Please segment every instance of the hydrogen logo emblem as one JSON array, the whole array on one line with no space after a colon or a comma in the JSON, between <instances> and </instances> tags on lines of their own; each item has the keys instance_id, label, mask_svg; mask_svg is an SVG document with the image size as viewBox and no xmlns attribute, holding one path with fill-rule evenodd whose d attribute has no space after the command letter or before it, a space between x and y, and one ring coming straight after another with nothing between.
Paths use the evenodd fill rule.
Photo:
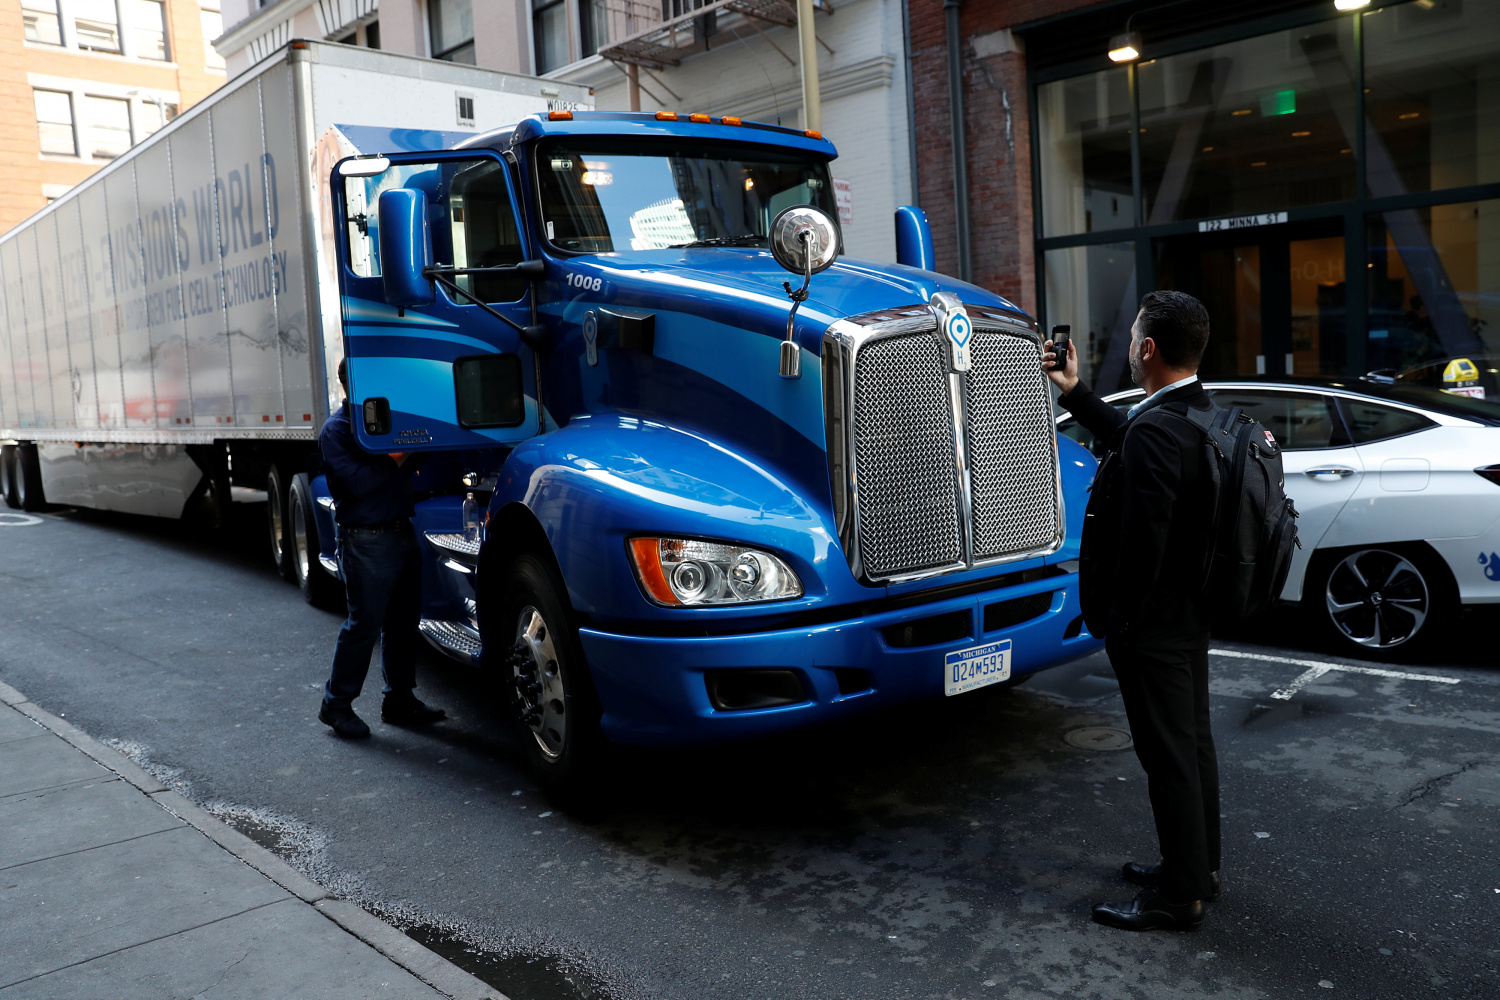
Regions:
<instances>
[{"instance_id":1,"label":"hydrogen logo emblem","mask_svg":"<svg viewBox=\"0 0 1500 1000\"><path fill-rule=\"evenodd\" d=\"M963 372L970 370L970 358L969 345L973 331L971 320L961 305L946 314L944 321L944 331L950 344L951 363L952 371Z\"/></svg>"},{"instance_id":2,"label":"hydrogen logo emblem","mask_svg":"<svg viewBox=\"0 0 1500 1000\"><path fill-rule=\"evenodd\" d=\"M597 348L598 324L597 317L594 311L590 310L585 315L582 326L582 331L586 347L587 361L590 366L597 366L598 361Z\"/></svg>"},{"instance_id":3,"label":"hydrogen logo emblem","mask_svg":"<svg viewBox=\"0 0 1500 1000\"><path fill-rule=\"evenodd\" d=\"M1500 581L1500 554L1494 553L1485 554L1481 552L1478 557L1479 564L1484 567L1484 574L1490 581Z\"/></svg>"}]
</instances>

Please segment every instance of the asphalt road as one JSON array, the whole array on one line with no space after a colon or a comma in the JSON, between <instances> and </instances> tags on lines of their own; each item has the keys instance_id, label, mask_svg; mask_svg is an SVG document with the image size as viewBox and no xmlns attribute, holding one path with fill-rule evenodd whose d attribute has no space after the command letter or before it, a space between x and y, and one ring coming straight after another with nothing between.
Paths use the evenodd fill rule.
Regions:
<instances>
[{"instance_id":1,"label":"asphalt road","mask_svg":"<svg viewBox=\"0 0 1500 1000\"><path fill-rule=\"evenodd\" d=\"M1439 663L1389 668L1416 678L1333 670L1312 679L1286 701L1270 697L1309 669L1290 660L1329 661L1288 618L1249 641L1216 643L1212 684L1224 790L1225 894L1200 933L1132 935L1090 923L1091 902L1131 896L1117 869L1127 858L1152 858L1154 842L1143 780L1132 752L1070 746L1064 736L1082 727L1125 727L1122 708L1103 656L1063 668L1012 691L990 689L772 743L684 753L619 751L611 799L596 815L567 815L530 786L501 724L499 697L478 678L434 653L419 665L419 695L450 710L451 722L419 733L378 722L378 693L357 703L375 731L370 741L341 743L313 718L340 618L311 608L263 561L253 506L242 537L224 543L178 525L67 511L0 527L0 678L94 736L113 741L205 805L261 838L328 887L481 963L512 997L709 998L1353 997L1500 997L1500 660L1495 617L1470 615Z\"/></svg>"}]
</instances>

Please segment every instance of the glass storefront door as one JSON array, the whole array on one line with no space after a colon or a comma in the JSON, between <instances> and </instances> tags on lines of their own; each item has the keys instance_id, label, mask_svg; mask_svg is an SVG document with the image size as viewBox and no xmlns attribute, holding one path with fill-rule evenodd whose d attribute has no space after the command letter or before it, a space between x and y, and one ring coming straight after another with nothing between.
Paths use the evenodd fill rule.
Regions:
<instances>
[{"instance_id":1,"label":"glass storefront door","mask_svg":"<svg viewBox=\"0 0 1500 1000\"><path fill-rule=\"evenodd\" d=\"M1210 315L1211 338L1201 369L1206 377L1217 378L1262 374L1279 375L1342 374L1346 368L1344 241L1341 218L1209 233L1164 237L1153 242L1157 288L1184 291L1202 300Z\"/></svg>"}]
</instances>

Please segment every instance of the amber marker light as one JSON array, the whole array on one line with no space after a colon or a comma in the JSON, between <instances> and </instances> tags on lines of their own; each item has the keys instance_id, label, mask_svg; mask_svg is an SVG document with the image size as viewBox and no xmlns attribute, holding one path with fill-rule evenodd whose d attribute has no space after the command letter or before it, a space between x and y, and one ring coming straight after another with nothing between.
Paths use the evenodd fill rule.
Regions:
<instances>
[{"instance_id":1,"label":"amber marker light","mask_svg":"<svg viewBox=\"0 0 1500 1000\"><path fill-rule=\"evenodd\" d=\"M574 117L572 111L550 111L547 118L551 121L571 121Z\"/></svg>"},{"instance_id":2,"label":"amber marker light","mask_svg":"<svg viewBox=\"0 0 1500 1000\"><path fill-rule=\"evenodd\" d=\"M804 131L804 135L809 138L817 140L823 139L823 136L821 132L817 130L813 130L809 129Z\"/></svg>"},{"instance_id":3,"label":"amber marker light","mask_svg":"<svg viewBox=\"0 0 1500 1000\"><path fill-rule=\"evenodd\" d=\"M658 121L675 121L679 120L679 115L675 112L657 112L655 116Z\"/></svg>"},{"instance_id":4,"label":"amber marker light","mask_svg":"<svg viewBox=\"0 0 1500 1000\"><path fill-rule=\"evenodd\" d=\"M639 581L651 599L662 605L680 605L681 601L676 597L668 583L661 565L660 554L660 539L656 537L637 537L629 541L632 559Z\"/></svg>"},{"instance_id":5,"label":"amber marker light","mask_svg":"<svg viewBox=\"0 0 1500 1000\"><path fill-rule=\"evenodd\" d=\"M707 114L695 113L689 115L689 120L694 123L711 123L712 121L711 117Z\"/></svg>"},{"instance_id":6,"label":"amber marker light","mask_svg":"<svg viewBox=\"0 0 1500 1000\"><path fill-rule=\"evenodd\" d=\"M740 118L731 116L725 116L721 118L721 123L725 125L739 126L743 123Z\"/></svg>"}]
</instances>

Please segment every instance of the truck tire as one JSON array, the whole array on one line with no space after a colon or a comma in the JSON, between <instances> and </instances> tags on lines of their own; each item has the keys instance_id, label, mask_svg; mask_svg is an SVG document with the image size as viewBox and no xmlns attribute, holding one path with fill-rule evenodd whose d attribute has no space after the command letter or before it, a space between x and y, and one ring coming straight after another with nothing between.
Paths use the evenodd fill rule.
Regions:
<instances>
[{"instance_id":1,"label":"truck tire","mask_svg":"<svg viewBox=\"0 0 1500 1000\"><path fill-rule=\"evenodd\" d=\"M288 498L288 528L291 542L289 552L293 576L308 603L323 610L344 611L347 606L342 582L327 572L319 561L321 549L317 523L314 514L314 501L307 474L301 472L292 478Z\"/></svg>"},{"instance_id":2,"label":"truck tire","mask_svg":"<svg viewBox=\"0 0 1500 1000\"><path fill-rule=\"evenodd\" d=\"M28 512L38 512L46 509L36 444L24 443L17 446L12 478L16 497L15 507Z\"/></svg>"},{"instance_id":3,"label":"truck tire","mask_svg":"<svg viewBox=\"0 0 1500 1000\"><path fill-rule=\"evenodd\" d=\"M294 580L291 549L292 549L288 515L288 490L280 467L271 465L265 487L268 499L266 523L273 564L284 579Z\"/></svg>"},{"instance_id":4,"label":"truck tire","mask_svg":"<svg viewBox=\"0 0 1500 1000\"><path fill-rule=\"evenodd\" d=\"M15 445L0 446L0 497L8 507L19 510L20 504L16 486L16 453L17 449Z\"/></svg>"},{"instance_id":5,"label":"truck tire","mask_svg":"<svg viewBox=\"0 0 1500 1000\"><path fill-rule=\"evenodd\" d=\"M563 585L548 561L532 553L522 553L511 561L498 588L500 602L494 614L483 619L488 626L484 640L499 652L491 661L500 669L499 681L512 709L512 720L520 749L534 778L551 797L582 806L593 792L604 742L599 726L601 712Z\"/></svg>"}]
</instances>

